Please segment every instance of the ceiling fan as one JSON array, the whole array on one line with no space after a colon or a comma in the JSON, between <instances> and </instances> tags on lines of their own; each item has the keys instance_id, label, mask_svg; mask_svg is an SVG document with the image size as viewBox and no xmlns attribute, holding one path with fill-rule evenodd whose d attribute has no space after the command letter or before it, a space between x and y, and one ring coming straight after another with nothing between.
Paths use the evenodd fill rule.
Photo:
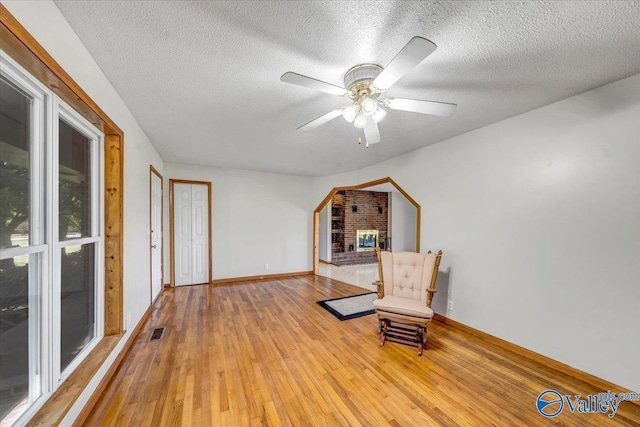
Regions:
<instances>
[{"instance_id":1,"label":"ceiling fan","mask_svg":"<svg viewBox=\"0 0 640 427\"><path fill-rule=\"evenodd\" d=\"M296 129L304 132L313 129L341 115L356 127L364 129L366 146L380 142L378 123L387 113L385 109L401 110L444 117L451 115L456 108L456 104L431 101L399 98L393 98L379 99L380 95L426 58L436 49L436 45L427 39L417 36L412 38L388 65L384 68L376 64L359 64L349 69L344 76L345 88L292 72L288 72L282 75L280 80L286 82L340 96L348 97L353 101L351 105L334 110L319 117Z\"/></svg>"}]
</instances>

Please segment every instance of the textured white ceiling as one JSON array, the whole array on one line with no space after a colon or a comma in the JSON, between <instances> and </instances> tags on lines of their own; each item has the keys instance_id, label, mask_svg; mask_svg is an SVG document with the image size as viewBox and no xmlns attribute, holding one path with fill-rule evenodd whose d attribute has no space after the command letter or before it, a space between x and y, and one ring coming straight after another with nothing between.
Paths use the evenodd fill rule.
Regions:
<instances>
[{"instance_id":1,"label":"textured white ceiling","mask_svg":"<svg viewBox=\"0 0 640 427\"><path fill-rule=\"evenodd\" d=\"M520 1L516 2L444 1L433 2L279 1L181 2L161 1L55 1L59 8L114 85L162 156L167 161L305 175L325 175L354 170L536 108L640 72L640 1ZM296 132L296 127L347 103L341 98L280 82L279 78L285 71L293 71L341 86L344 73L356 63L373 62L385 66L412 37L418 35L433 41L439 48L390 90L386 95L458 103L458 109L451 118L439 118L392 110L380 124L382 142L368 149L355 144L360 131L339 117L312 132Z\"/></svg>"}]
</instances>

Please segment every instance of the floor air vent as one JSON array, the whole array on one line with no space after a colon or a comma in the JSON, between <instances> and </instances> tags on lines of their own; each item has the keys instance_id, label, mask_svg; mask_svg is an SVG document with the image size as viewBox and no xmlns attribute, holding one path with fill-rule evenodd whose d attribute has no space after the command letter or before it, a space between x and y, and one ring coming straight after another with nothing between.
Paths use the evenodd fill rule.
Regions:
<instances>
[{"instance_id":1,"label":"floor air vent","mask_svg":"<svg viewBox=\"0 0 640 427\"><path fill-rule=\"evenodd\" d=\"M165 327L161 327L159 328L155 328L152 332L150 336L148 341L151 341L158 340L162 339L165 331Z\"/></svg>"}]
</instances>

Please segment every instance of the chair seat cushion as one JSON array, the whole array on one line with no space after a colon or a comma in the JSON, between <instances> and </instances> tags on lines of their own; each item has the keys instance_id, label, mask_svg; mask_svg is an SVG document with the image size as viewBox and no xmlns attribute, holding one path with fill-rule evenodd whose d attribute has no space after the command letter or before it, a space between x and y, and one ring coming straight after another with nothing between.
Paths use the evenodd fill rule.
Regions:
<instances>
[{"instance_id":1,"label":"chair seat cushion","mask_svg":"<svg viewBox=\"0 0 640 427\"><path fill-rule=\"evenodd\" d=\"M385 296L384 298L375 300L373 304L376 310L423 318L429 319L433 317L434 312L431 308L427 307L423 301L403 298L394 296Z\"/></svg>"}]
</instances>

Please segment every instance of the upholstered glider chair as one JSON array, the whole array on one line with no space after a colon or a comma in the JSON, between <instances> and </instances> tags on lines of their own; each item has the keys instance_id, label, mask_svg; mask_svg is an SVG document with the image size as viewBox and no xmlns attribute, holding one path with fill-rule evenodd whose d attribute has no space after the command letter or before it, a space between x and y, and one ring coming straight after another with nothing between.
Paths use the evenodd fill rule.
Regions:
<instances>
[{"instance_id":1,"label":"upholstered glider chair","mask_svg":"<svg viewBox=\"0 0 640 427\"><path fill-rule=\"evenodd\" d=\"M373 304L379 318L380 347L384 346L386 340L412 345L418 345L418 355L421 356L427 340L427 323L431 321L434 314L431 305L433 296L436 291L436 282L442 251L434 254L430 251L426 254L407 252L401 252L395 253L383 251L378 253L378 258L380 281L375 283L378 287L378 298Z\"/></svg>"}]
</instances>

